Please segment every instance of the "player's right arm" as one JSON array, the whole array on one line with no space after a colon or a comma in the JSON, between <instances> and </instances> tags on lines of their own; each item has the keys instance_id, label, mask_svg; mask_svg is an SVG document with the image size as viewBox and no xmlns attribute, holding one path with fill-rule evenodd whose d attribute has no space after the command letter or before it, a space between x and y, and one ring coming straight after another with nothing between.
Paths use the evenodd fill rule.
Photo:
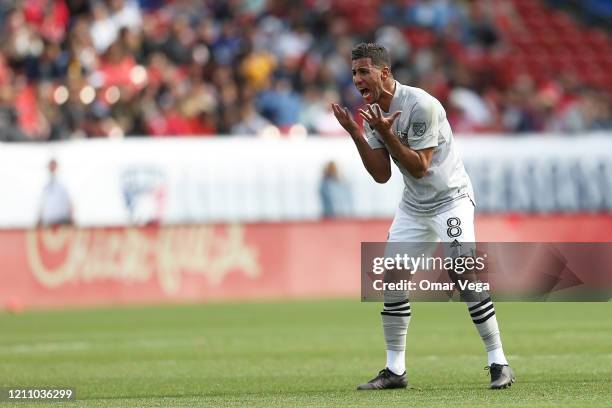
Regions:
<instances>
[{"instance_id":1,"label":"player's right arm","mask_svg":"<svg viewBox=\"0 0 612 408\"><path fill-rule=\"evenodd\" d=\"M357 148L365 168L376 182L381 183L385 183L391 178L391 170L390 157L388 152L384 146L374 149L370 145L364 137L359 126L354 120L352 116L346 107L342 108L337 104L332 104L332 109L337 120L350 135Z\"/></svg>"}]
</instances>

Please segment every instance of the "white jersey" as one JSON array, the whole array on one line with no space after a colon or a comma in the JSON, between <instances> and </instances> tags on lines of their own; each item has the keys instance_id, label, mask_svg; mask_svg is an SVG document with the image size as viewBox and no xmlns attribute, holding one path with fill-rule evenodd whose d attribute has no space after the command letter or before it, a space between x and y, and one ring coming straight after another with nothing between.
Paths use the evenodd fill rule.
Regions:
<instances>
[{"instance_id":1,"label":"white jersey","mask_svg":"<svg viewBox=\"0 0 612 408\"><path fill-rule=\"evenodd\" d=\"M388 115L398 110L403 112L394 122L392 130L402 143L415 151L433 147L433 156L425 177L418 179L412 176L396 159L391 157L403 175L405 187L400 207L409 214L420 216L429 216L439 214L456 206L461 199L466 197L474 202L474 195L470 179L456 150L451 128L444 109L438 100L423 90L418 88L403 85L396 81L395 92L391 102ZM385 147L382 137L365 122L366 139L371 148L376 149Z\"/></svg>"}]
</instances>

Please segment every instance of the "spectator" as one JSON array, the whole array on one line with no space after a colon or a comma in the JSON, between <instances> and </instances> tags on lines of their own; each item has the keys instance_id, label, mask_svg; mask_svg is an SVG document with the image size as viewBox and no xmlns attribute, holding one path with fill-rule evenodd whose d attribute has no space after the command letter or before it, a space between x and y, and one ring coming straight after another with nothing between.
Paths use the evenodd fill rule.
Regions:
<instances>
[{"instance_id":1,"label":"spectator","mask_svg":"<svg viewBox=\"0 0 612 408\"><path fill-rule=\"evenodd\" d=\"M553 123L551 130L562 131L567 133L586 132L584 131L609 129L611 127L610 102L606 96L593 90L585 90L580 97L563 112L561 112Z\"/></svg>"},{"instance_id":2,"label":"spectator","mask_svg":"<svg viewBox=\"0 0 612 408\"><path fill-rule=\"evenodd\" d=\"M0 141L8 142L15 141L23 141L27 140L27 136L22 131L18 123L17 112L14 105L15 96L13 87L7 83L0 86Z\"/></svg>"},{"instance_id":3,"label":"spectator","mask_svg":"<svg viewBox=\"0 0 612 408\"><path fill-rule=\"evenodd\" d=\"M319 191L323 212L323 217L330 218L346 216L350 215L351 209L351 198L349 188L345 181L341 179L335 162L331 161L325 165Z\"/></svg>"},{"instance_id":4,"label":"spectator","mask_svg":"<svg viewBox=\"0 0 612 408\"><path fill-rule=\"evenodd\" d=\"M245 103L240 107L239 122L232 126L231 133L235 135L245 135L254 136L260 134L262 130L272 124L257 112L252 103Z\"/></svg>"},{"instance_id":5,"label":"spectator","mask_svg":"<svg viewBox=\"0 0 612 408\"><path fill-rule=\"evenodd\" d=\"M51 159L48 164L49 180L43 189L41 199L41 206L39 218L37 224L39 226L68 225L73 224L73 210L69 194L66 188L57 178L57 172L58 164L55 159Z\"/></svg>"},{"instance_id":6,"label":"spectator","mask_svg":"<svg viewBox=\"0 0 612 408\"><path fill-rule=\"evenodd\" d=\"M489 108L483 99L475 92L469 89L457 87L450 92L448 100L451 108L455 108L460 112L458 117L454 118L451 124L456 126L452 127L457 131L477 131L480 129L484 129L491 125L493 117Z\"/></svg>"},{"instance_id":7,"label":"spectator","mask_svg":"<svg viewBox=\"0 0 612 408\"><path fill-rule=\"evenodd\" d=\"M91 25L90 32L91 39L93 40L93 44L97 52L102 53L117 39L118 33L118 28L113 20L105 3L99 1L94 3L92 11L93 21Z\"/></svg>"},{"instance_id":8,"label":"spectator","mask_svg":"<svg viewBox=\"0 0 612 408\"><path fill-rule=\"evenodd\" d=\"M349 53L354 44L364 39L385 43L394 57L394 75L401 81L427 90L442 102L456 130L468 132L499 132L515 133L551 130L570 132L611 129L610 74L612 61L604 51L612 48L609 35L588 31L573 23L572 32L582 35L580 54L570 48L555 56L552 49L565 43L535 32L525 11L545 6L515 1L388 0L368 2L357 8L347 0L282 2L117 0L31 0L0 3L0 36L0 85L9 84L11 100L1 100L3 140L52 140L65 138L128 135L149 135L226 134L242 128L252 134L261 124L262 117L285 134L297 123L304 124L310 133L340 134L330 121L325 93L338 95L337 99L354 112L363 102L351 83ZM574 85L568 83L568 64L574 67ZM588 95L580 90L586 87L600 89L596 95ZM539 51L531 52L534 43Z\"/></svg>"},{"instance_id":9,"label":"spectator","mask_svg":"<svg viewBox=\"0 0 612 408\"><path fill-rule=\"evenodd\" d=\"M282 78L275 81L272 90L267 90L261 93L258 102L258 106L264 116L282 128L287 128L298 122L302 104L301 96L293 89L291 84L288 79Z\"/></svg>"}]
</instances>

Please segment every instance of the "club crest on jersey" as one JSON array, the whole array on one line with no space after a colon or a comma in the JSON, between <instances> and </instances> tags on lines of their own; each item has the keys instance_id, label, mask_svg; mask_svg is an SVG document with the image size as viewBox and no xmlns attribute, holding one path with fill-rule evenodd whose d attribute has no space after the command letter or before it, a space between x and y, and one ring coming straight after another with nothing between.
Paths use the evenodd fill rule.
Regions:
<instances>
[{"instance_id":1,"label":"club crest on jersey","mask_svg":"<svg viewBox=\"0 0 612 408\"><path fill-rule=\"evenodd\" d=\"M426 127L426 123L424 122L414 122L412 125L413 131L416 137L417 136L421 136L425 133Z\"/></svg>"}]
</instances>

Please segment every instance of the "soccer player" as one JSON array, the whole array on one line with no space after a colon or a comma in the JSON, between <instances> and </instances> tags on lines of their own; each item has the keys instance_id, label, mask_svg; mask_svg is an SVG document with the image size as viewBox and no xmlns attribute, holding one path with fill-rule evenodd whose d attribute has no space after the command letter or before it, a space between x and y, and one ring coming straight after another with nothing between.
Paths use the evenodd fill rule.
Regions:
<instances>
[{"instance_id":1,"label":"soccer player","mask_svg":"<svg viewBox=\"0 0 612 408\"><path fill-rule=\"evenodd\" d=\"M368 105L358 112L364 120L365 137L346 107L332 104L333 111L338 121L350 135L356 146L366 169L377 183L386 183L391 177L391 158L403 175L405 186L403 196L389 231L388 242L471 242L475 242L474 227L474 201L471 183L456 149L451 129L444 109L439 101L421 89L404 85L394 79L390 69L390 58L387 50L379 44L361 43L352 49L352 75L354 84ZM385 290L383 310L381 314L387 354L386 366L376 377L364 384L358 386L359 390L406 388L405 354L406 336L411 316L407 292ZM466 301L471 318L483 341L488 355L488 367L491 377L490 388L495 389L510 387L515 378L504 354L494 307L489 296L477 301Z\"/></svg>"}]
</instances>

